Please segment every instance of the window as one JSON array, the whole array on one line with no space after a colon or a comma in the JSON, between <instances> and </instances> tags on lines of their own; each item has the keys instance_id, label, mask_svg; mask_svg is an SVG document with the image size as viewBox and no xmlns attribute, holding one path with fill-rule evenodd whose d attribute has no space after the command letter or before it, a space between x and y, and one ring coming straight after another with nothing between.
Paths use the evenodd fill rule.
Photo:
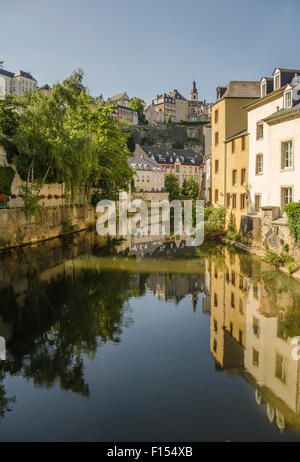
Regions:
<instances>
[{"instance_id":1,"label":"window","mask_svg":"<svg viewBox=\"0 0 300 462\"><path fill-rule=\"evenodd\" d=\"M232 153L236 152L235 151L235 140L232 140Z\"/></svg>"},{"instance_id":2,"label":"window","mask_svg":"<svg viewBox=\"0 0 300 462\"><path fill-rule=\"evenodd\" d=\"M236 195L237 194L233 194L232 197L232 208L235 209L237 208Z\"/></svg>"},{"instance_id":3,"label":"window","mask_svg":"<svg viewBox=\"0 0 300 462\"><path fill-rule=\"evenodd\" d=\"M239 312L242 314L244 314L244 306L243 301L241 298L239 301Z\"/></svg>"},{"instance_id":4,"label":"window","mask_svg":"<svg viewBox=\"0 0 300 462\"><path fill-rule=\"evenodd\" d=\"M215 353L217 350L217 342L215 338L214 340L213 345L213 349Z\"/></svg>"},{"instance_id":5,"label":"window","mask_svg":"<svg viewBox=\"0 0 300 462\"><path fill-rule=\"evenodd\" d=\"M217 109L215 112L215 123L217 123L219 119L219 114Z\"/></svg>"},{"instance_id":6,"label":"window","mask_svg":"<svg viewBox=\"0 0 300 462\"><path fill-rule=\"evenodd\" d=\"M236 284L236 275L235 271L232 271L231 280L233 286L237 285Z\"/></svg>"},{"instance_id":7,"label":"window","mask_svg":"<svg viewBox=\"0 0 300 462\"><path fill-rule=\"evenodd\" d=\"M281 169L289 169L293 168L293 145L292 141L288 141L283 143L282 144L282 148L281 165Z\"/></svg>"},{"instance_id":8,"label":"window","mask_svg":"<svg viewBox=\"0 0 300 462\"><path fill-rule=\"evenodd\" d=\"M231 307L234 308L235 308L235 295L232 291L231 293Z\"/></svg>"},{"instance_id":9,"label":"window","mask_svg":"<svg viewBox=\"0 0 300 462\"><path fill-rule=\"evenodd\" d=\"M239 343L242 344L243 344L243 333L240 329L239 331Z\"/></svg>"},{"instance_id":10,"label":"window","mask_svg":"<svg viewBox=\"0 0 300 462\"><path fill-rule=\"evenodd\" d=\"M260 211L261 207L261 194L255 194L255 211L258 212Z\"/></svg>"},{"instance_id":11,"label":"window","mask_svg":"<svg viewBox=\"0 0 300 462\"><path fill-rule=\"evenodd\" d=\"M280 74L277 74L275 77L275 86L274 90L276 90L280 88Z\"/></svg>"},{"instance_id":12,"label":"window","mask_svg":"<svg viewBox=\"0 0 300 462\"><path fill-rule=\"evenodd\" d=\"M253 365L255 366L259 366L259 352L253 348Z\"/></svg>"},{"instance_id":13,"label":"window","mask_svg":"<svg viewBox=\"0 0 300 462\"><path fill-rule=\"evenodd\" d=\"M282 209L284 210L286 205L292 202L293 202L293 192L292 187L285 187L281 189L282 201Z\"/></svg>"},{"instance_id":14,"label":"window","mask_svg":"<svg viewBox=\"0 0 300 462\"><path fill-rule=\"evenodd\" d=\"M285 108L287 109L291 107L292 107L292 91L288 91L285 95Z\"/></svg>"},{"instance_id":15,"label":"window","mask_svg":"<svg viewBox=\"0 0 300 462\"><path fill-rule=\"evenodd\" d=\"M227 193L227 206L229 209L231 201L231 197L230 193Z\"/></svg>"},{"instance_id":16,"label":"window","mask_svg":"<svg viewBox=\"0 0 300 462\"><path fill-rule=\"evenodd\" d=\"M257 125L256 136L257 140L262 139L264 134L264 127L262 122L258 122Z\"/></svg>"},{"instance_id":17,"label":"window","mask_svg":"<svg viewBox=\"0 0 300 462\"><path fill-rule=\"evenodd\" d=\"M246 139L244 135L241 139L241 149L244 150L246 149Z\"/></svg>"},{"instance_id":18,"label":"window","mask_svg":"<svg viewBox=\"0 0 300 462\"><path fill-rule=\"evenodd\" d=\"M219 160L215 160L215 173L219 173Z\"/></svg>"},{"instance_id":19,"label":"window","mask_svg":"<svg viewBox=\"0 0 300 462\"><path fill-rule=\"evenodd\" d=\"M215 190L215 202L218 202L219 196L218 190Z\"/></svg>"},{"instance_id":20,"label":"window","mask_svg":"<svg viewBox=\"0 0 300 462\"><path fill-rule=\"evenodd\" d=\"M218 329L217 328L217 322L214 318L214 330L217 334Z\"/></svg>"},{"instance_id":21,"label":"window","mask_svg":"<svg viewBox=\"0 0 300 462\"><path fill-rule=\"evenodd\" d=\"M256 157L256 175L264 174L263 173L263 156L262 154L258 154Z\"/></svg>"},{"instance_id":22,"label":"window","mask_svg":"<svg viewBox=\"0 0 300 462\"><path fill-rule=\"evenodd\" d=\"M246 169L242 169L241 172L241 185L246 185Z\"/></svg>"},{"instance_id":23,"label":"window","mask_svg":"<svg viewBox=\"0 0 300 462\"><path fill-rule=\"evenodd\" d=\"M232 183L233 185L237 185L237 170L233 170L232 175Z\"/></svg>"},{"instance_id":24,"label":"window","mask_svg":"<svg viewBox=\"0 0 300 462\"><path fill-rule=\"evenodd\" d=\"M219 134L217 131L215 134L215 145L217 146L219 143Z\"/></svg>"},{"instance_id":25,"label":"window","mask_svg":"<svg viewBox=\"0 0 300 462\"><path fill-rule=\"evenodd\" d=\"M260 320L255 317L253 317L253 333L257 336L259 336L260 330L259 321Z\"/></svg>"},{"instance_id":26,"label":"window","mask_svg":"<svg viewBox=\"0 0 300 462\"><path fill-rule=\"evenodd\" d=\"M278 379L279 378L284 384L286 381L287 361L288 360L278 353L276 353L276 358L275 375Z\"/></svg>"},{"instance_id":27,"label":"window","mask_svg":"<svg viewBox=\"0 0 300 462\"><path fill-rule=\"evenodd\" d=\"M246 208L246 195L244 194L242 194L240 200L241 198L240 206L241 210L245 210Z\"/></svg>"},{"instance_id":28,"label":"window","mask_svg":"<svg viewBox=\"0 0 300 462\"><path fill-rule=\"evenodd\" d=\"M214 293L214 306L217 307L218 305L218 298L216 293Z\"/></svg>"}]
</instances>

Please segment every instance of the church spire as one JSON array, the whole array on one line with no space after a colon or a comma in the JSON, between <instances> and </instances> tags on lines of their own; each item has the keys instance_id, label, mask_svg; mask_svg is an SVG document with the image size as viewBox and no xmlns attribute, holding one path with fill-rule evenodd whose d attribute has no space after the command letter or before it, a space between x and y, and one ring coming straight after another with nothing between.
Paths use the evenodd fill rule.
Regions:
<instances>
[{"instance_id":1,"label":"church spire","mask_svg":"<svg viewBox=\"0 0 300 462\"><path fill-rule=\"evenodd\" d=\"M196 87L196 83L197 82L193 81L192 86L192 88L190 92L190 100L198 101L198 92Z\"/></svg>"}]
</instances>

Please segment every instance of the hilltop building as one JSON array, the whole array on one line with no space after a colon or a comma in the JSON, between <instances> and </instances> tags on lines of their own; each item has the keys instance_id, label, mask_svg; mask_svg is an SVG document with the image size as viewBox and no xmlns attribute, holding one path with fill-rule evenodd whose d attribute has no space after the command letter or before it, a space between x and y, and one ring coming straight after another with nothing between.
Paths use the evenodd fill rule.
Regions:
<instances>
[{"instance_id":1,"label":"hilltop building","mask_svg":"<svg viewBox=\"0 0 300 462\"><path fill-rule=\"evenodd\" d=\"M0 68L0 97L4 98L7 95L13 94L17 95L22 96L29 91L33 91L37 89L37 81L30 73L20 70L14 73L3 69L3 62Z\"/></svg>"}]
</instances>

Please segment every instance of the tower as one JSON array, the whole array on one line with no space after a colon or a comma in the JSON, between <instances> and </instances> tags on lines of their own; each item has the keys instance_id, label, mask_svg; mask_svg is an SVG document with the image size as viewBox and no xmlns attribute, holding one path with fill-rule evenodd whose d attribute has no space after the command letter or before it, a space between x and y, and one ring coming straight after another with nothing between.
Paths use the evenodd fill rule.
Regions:
<instances>
[{"instance_id":1,"label":"tower","mask_svg":"<svg viewBox=\"0 0 300 462\"><path fill-rule=\"evenodd\" d=\"M190 92L190 100L193 101L198 101L198 92L196 87L196 83L197 82L193 81L192 86L192 88Z\"/></svg>"}]
</instances>

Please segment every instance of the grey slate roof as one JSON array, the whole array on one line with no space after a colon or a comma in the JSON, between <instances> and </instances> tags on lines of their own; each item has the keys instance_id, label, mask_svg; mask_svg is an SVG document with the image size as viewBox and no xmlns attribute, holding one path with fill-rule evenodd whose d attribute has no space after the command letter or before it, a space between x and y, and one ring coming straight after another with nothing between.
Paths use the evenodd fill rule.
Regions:
<instances>
[{"instance_id":1,"label":"grey slate roof","mask_svg":"<svg viewBox=\"0 0 300 462\"><path fill-rule=\"evenodd\" d=\"M295 104L295 105L288 109L282 109L278 111L275 112L266 118L265 117L264 122L267 122L277 118L279 116L295 112L296 111L298 111L300 114L300 103Z\"/></svg>"},{"instance_id":2,"label":"grey slate roof","mask_svg":"<svg viewBox=\"0 0 300 462\"><path fill-rule=\"evenodd\" d=\"M136 155L134 155L128 159L128 162L129 166L135 170L150 171L161 171L163 170L161 166L154 160L146 156Z\"/></svg>"},{"instance_id":3,"label":"grey slate roof","mask_svg":"<svg viewBox=\"0 0 300 462\"><path fill-rule=\"evenodd\" d=\"M223 96L223 98L228 97L260 97L260 82L258 81L230 81L227 86L227 88Z\"/></svg>"},{"instance_id":4,"label":"grey slate roof","mask_svg":"<svg viewBox=\"0 0 300 462\"><path fill-rule=\"evenodd\" d=\"M21 70L17 71L14 75L16 77L21 76L29 79L32 80L36 81L36 79L32 77L32 75L31 74Z\"/></svg>"},{"instance_id":5,"label":"grey slate roof","mask_svg":"<svg viewBox=\"0 0 300 462\"><path fill-rule=\"evenodd\" d=\"M226 142L234 139L240 136L248 134L248 130L246 129L243 130L235 134L230 137L229 137L225 140Z\"/></svg>"},{"instance_id":6,"label":"grey slate roof","mask_svg":"<svg viewBox=\"0 0 300 462\"><path fill-rule=\"evenodd\" d=\"M181 100L186 100L178 91L177 89L174 89L174 91L170 92L170 96L176 99Z\"/></svg>"},{"instance_id":7,"label":"grey slate roof","mask_svg":"<svg viewBox=\"0 0 300 462\"><path fill-rule=\"evenodd\" d=\"M4 75L8 77L13 78L14 76L14 74L13 73L0 68L0 75Z\"/></svg>"},{"instance_id":8,"label":"grey slate roof","mask_svg":"<svg viewBox=\"0 0 300 462\"><path fill-rule=\"evenodd\" d=\"M40 88L39 86L39 90L49 90L47 91L51 90L51 87L47 84L42 85Z\"/></svg>"},{"instance_id":9,"label":"grey slate roof","mask_svg":"<svg viewBox=\"0 0 300 462\"><path fill-rule=\"evenodd\" d=\"M184 165L192 165L196 166L203 165L203 154L197 153L191 149L179 149L162 147L150 146L146 146L142 145L141 148L149 157L155 160L160 164L173 164L178 161Z\"/></svg>"}]
</instances>

